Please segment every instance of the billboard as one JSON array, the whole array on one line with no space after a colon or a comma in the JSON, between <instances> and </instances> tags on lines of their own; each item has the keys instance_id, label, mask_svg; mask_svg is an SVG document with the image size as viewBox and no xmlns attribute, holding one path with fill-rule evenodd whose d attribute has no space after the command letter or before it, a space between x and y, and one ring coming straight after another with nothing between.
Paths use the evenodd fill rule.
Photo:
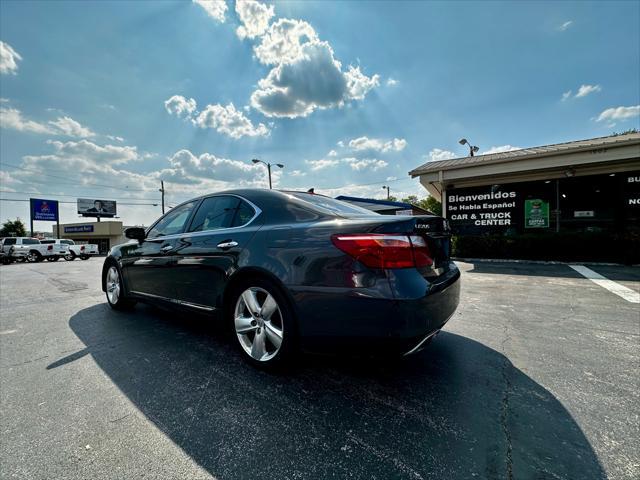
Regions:
<instances>
[{"instance_id":1,"label":"billboard","mask_svg":"<svg viewBox=\"0 0 640 480\"><path fill-rule=\"evenodd\" d=\"M41 221L59 221L58 201L54 200L38 199L34 199L30 199L31 211L31 219Z\"/></svg>"},{"instance_id":2,"label":"billboard","mask_svg":"<svg viewBox=\"0 0 640 480\"><path fill-rule=\"evenodd\" d=\"M78 198L77 201L77 206L78 214L87 217L112 217L116 216L116 202L111 200L91 199Z\"/></svg>"}]
</instances>

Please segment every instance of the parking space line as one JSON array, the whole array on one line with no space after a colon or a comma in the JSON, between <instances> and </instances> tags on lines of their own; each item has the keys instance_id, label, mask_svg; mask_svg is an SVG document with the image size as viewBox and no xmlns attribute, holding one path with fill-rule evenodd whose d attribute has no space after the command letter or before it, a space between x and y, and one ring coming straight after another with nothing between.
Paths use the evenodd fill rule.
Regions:
<instances>
[{"instance_id":1,"label":"parking space line","mask_svg":"<svg viewBox=\"0 0 640 480\"><path fill-rule=\"evenodd\" d=\"M588 279L602 287L619 296L632 303L640 303L640 293L613 281L608 279L605 277L582 265L568 265L573 269Z\"/></svg>"}]
</instances>

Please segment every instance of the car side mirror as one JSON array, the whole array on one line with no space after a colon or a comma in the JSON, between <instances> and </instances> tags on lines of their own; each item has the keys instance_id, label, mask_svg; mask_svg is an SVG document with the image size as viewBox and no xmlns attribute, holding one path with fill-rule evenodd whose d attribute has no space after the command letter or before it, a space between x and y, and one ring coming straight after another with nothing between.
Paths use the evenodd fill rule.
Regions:
<instances>
[{"instance_id":1,"label":"car side mirror","mask_svg":"<svg viewBox=\"0 0 640 480\"><path fill-rule=\"evenodd\" d=\"M124 230L124 236L127 238L137 240L140 242L144 241L146 234L145 229L144 229L140 227L129 227Z\"/></svg>"}]
</instances>

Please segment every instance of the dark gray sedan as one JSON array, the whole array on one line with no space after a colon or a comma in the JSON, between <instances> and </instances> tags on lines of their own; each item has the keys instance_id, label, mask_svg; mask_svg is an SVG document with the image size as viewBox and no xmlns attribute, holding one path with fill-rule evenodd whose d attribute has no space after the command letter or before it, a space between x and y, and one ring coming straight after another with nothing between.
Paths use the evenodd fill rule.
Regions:
<instances>
[{"instance_id":1,"label":"dark gray sedan","mask_svg":"<svg viewBox=\"0 0 640 480\"><path fill-rule=\"evenodd\" d=\"M384 216L325 196L309 193L247 189L222 192L193 199L174 208L147 229L129 227L124 234L133 241L112 248L104 264L101 280L109 305L115 309L129 308L139 301L207 313L217 312L233 331L239 347L249 361L263 366L280 364L290 359L297 351L410 354L423 348L452 316L459 302L459 271L450 258L450 235L446 220L437 216Z\"/></svg>"}]
</instances>

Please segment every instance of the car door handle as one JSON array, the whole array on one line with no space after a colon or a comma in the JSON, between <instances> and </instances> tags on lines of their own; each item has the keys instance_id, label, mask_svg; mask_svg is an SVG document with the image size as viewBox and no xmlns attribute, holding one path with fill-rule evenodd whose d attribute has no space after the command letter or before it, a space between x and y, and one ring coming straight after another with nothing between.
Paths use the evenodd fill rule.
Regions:
<instances>
[{"instance_id":1,"label":"car door handle","mask_svg":"<svg viewBox=\"0 0 640 480\"><path fill-rule=\"evenodd\" d=\"M171 245L165 245L167 246L163 246L160 250L164 253L168 252L173 249L173 246Z\"/></svg>"},{"instance_id":2,"label":"car door handle","mask_svg":"<svg viewBox=\"0 0 640 480\"><path fill-rule=\"evenodd\" d=\"M234 241L225 241L218 244L217 247L221 249L226 249L238 246L238 243Z\"/></svg>"}]
</instances>

